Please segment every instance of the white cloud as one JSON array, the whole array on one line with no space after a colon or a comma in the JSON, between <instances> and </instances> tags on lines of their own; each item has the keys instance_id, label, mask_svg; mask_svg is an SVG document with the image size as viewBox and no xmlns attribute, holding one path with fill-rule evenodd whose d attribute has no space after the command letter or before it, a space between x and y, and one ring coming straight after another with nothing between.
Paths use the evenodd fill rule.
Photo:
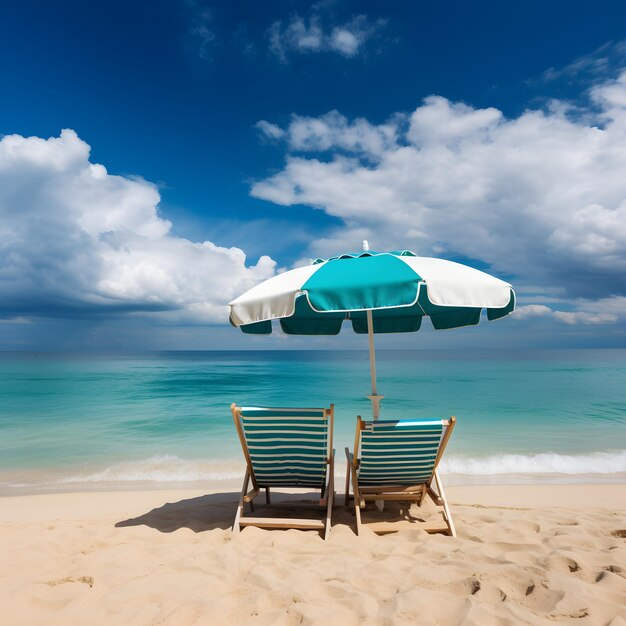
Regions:
<instances>
[{"instance_id":1,"label":"white cloud","mask_svg":"<svg viewBox=\"0 0 626 626\"><path fill-rule=\"evenodd\" d=\"M545 305L531 304L527 305L517 306L517 307L513 314L515 318L520 320L529 318L533 318L550 316L553 314L553 310L549 307Z\"/></svg>"},{"instance_id":2,"label":"white cloud","mask_svg":"<svg viewBox=\"0 0 626 626\"><path fill-rule=\"evenodd\" d=\"M255 125L256 129L260 131L262 135L269 139L275 140L282 139L285 135L285 131L275 124L268 122L264 120L259 120Z\"/></svg>"},{"instance_id":3,"label":"white cloud","mask_svg":"<svg viewBox=\"0 0 626 626\"><path fill-rule=\"evenodd\" d=\"M581 299L573 301L576 311L553 311L554 318L563 323L570 325L582 324L589 325L612 324L619 321L623 322L626 321L626 296L610 296L612 297L603 298L596 300L591 300Z\"/></svg>"},{"instance_id":4,"label":"white cloud","mask_svg":"<svg viewBox=\"0 0 626 626\"><path fill-rule=\"evenodd\" d=\"M188 39L186 43L189 48L202 59L206 61L211 61L211 56L212 48L215 43L215 34L213 26L213 17L211 9L200 1L196 0L184 0L184 7L186 8L188 23Z\"/></svg>"},{"instance_id":5,"label":"white cloud","mask_svg":"<svg viewBox=\"0 0 626 626\"><path fill-rule=\"evenodd\" d=\"M521 320L532 318L552 318L561 323L569 325L591 325L612 324L621 319L626 319L626 298L614 297L595 301L580 301L572 303L583 309L575 311L559 311L545 305L533 304L519 306L513 314L514 319Z\"/></svg>"},{"instance_id":6,"label":"white cloud","mask_svg":"<svg viewBox=\"0 0 626 626\"><path fill-rule=\"evenodd\" d=\"M396 146L397 136L397 127L395 121L379 125L374 125L362 118L358 118L352 122L335 110L320 117L310 117L293 115L290 123L286 130L264 120L257 122L256 127L269 139L285 139L292 151L314 152L335 149L369 155L375 157L382 155L388 150Z\"/></svg>"},{"instance_id":7,"label":"white cloud","mask_svg":"<svg viewBox=\"0 0 626 626\"><path fill-rule=\"evenodd\" d=\"M394 117L382 140L372 149L373 142L346 140L356 126L367 129L363 136L380 135L379 128L362 119L351 123L335 111L319 118L304 118L302 141L288 128L290 152L282 171L253 185L251 195L283 205L310 205L342 220L343 226L315 243L309 254L322 256L353 247L365 237L375 249L410 248L421 254L463 256L483 261L499 274L513 276L518 287L539 286L541 292L571 299L595 299L626 294L626 72L616 80L597 85L591 92L594 107L586 117L569 117L566 106L555 106L547 110L528 110L516 118L507 118L495 108L478 109L437 96L428 97L411 115L407 128L403 116ZM317 151L309 156L292 152L306 148Z\"/></svg>"},{"instance_id":8,"label":"white cloud","mask_svg":"<svg viewBox=\"0 0 626 626\"><path fill-rule=\"evenodd\" d=\"M341 25L324 25L321 15L314 9L308 19L295 14L286 25L281 21L276 21L269 27L268 34L271 53L275 55L283 62L287 62L288 54L293 53L307 53L334 52L349 58L356 56L364 50L365 45L385 24L384 20L371 21L364 15L358 15L351 20Z\"/></svg>"},{"instance_id":9,"label":"white cloud","mask_svg":"<svg viewBox=\"0 0 626 626\"><path fill-rule=\"evenodd\" d=\"M0 139L0 316L57 315L61 317L77 311L96 313L100 311L150 312L164 321L181 320L198 323L225 322L227 300L274 273L275 262L263 256L256 265L247 267L245 253L241 249L220 247L208 241L194 242L170 234L171 223L158 215L159 193L156 186L142 179L108 174L103 166L89 162L90 147L71 130L63 130L59 137L47 139L9 135Z\"/></svg>"},{"instance_id":10,"label":"white cloud","mask_svg":"<svg viewBox=\"0 0 626 626\"><path fill-rule=\"evenodd\" d=\"M357 35L346 28L334 28L330 36L330 41L329 43L331 48L340 52L348 57L353 56L357 53L361 43L360 39Z\"/></svg>"},{"instance_id":11,"label":"white cloud","mask_svg":"<svg viewBox=\"0 0 626 626\"><path fill-rule=\"evenodd\" d=\"M475 141L486 141L497 126L502 117L502 113L494 108L480 109L476 110L462 103L452 103L439 95L425 98L423 106L417 108L411 116L407 139L417 147L431 144L449 146L458 144L467 139Z\"/></svg>"},{"instance_id":12,"label":"white cloud","mask_svg":"<svg viewBox=\"0 0 626 626\"><path fill-rule=\"evenodd\" d=\"M564 79L570 82L583 78L586 80L603 79L608 75L624 67L626 63L626 40L619 41L609 41L587 54L579 57L570 63L560 68L551 67L542 74L543 81L550 82Z\"/></svg>"},{"instance_id":13,"label":"white cloud","mask_svg":"<svg viewBox=\"0 0 626 626\"><path fill-rule=\"evenodd\" d=\"M570 312L554 311L554 317L558 320L566 324L572 325L581 324L602 324L613 323L617 321L617 316L607 313L591 313L582 311L574 312Z\"/></svg>"},{"instance_id":14,"label":"white cloud","mask_svg":"<svg viewBox=\"0 0 626 626\"><path fill-rule=\"evenodd\" d=\"M607 81L592 88L591 93L592 98L600 108L599 116L601 120L620 127L622 131L626 125L626 71L623 71L616 80Z\"/></svg>"},{"instance_id":15,"label":"white cloud","mask_svg":"<svg viewBox=\"0 0 626 626\"><path fill-rule=\"evenodd\" d=\"M19 325L30 324L32 323L30 319L24 317L18 316L19 317L0 318L0 324L12 324Z\"/></svg>"}]
</instances>

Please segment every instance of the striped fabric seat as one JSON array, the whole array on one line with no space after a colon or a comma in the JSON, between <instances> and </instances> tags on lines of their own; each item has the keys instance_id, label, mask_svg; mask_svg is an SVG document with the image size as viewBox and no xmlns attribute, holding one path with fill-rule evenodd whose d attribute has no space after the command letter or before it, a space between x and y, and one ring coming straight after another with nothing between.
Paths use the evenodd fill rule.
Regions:
<instances>
[{"instance_id":1,"label":"striped fabric seat","mask_svg":"<svg viewBox=\"0 0 626 626\"><path fill-rule=\"evenodd\" d=\"M421 507L426 497L430 498L437 507L442 507L444 526L426 524L424 529L428 532L444 532L455 537L456 533L439 474L438 466L456 423L456 418L430 420L364 421L357 415L354 454L346 447L347 470L346 475L345 503L347 507L352 496L354 503L357 535L362 527L361 510L365 511L368 502L400 501L414 503ZM377 533L395 532L396 523L375 521L366 524ZM409 512L409 506L403 511L404 520L412 524L418 522ZM352 495L349 490L352 483Z\"/></svg>"},{"instance_id":2,"label":"striped fabric seat","mask_svg":"<svg viewBox=\"0 0 626 626\"><path fill-rule=\"evenodd\" d=\"M327 474L329 447L329 423L326 409L301 409L244 407L239 410L254 476L259 487L302 487L323 488Z\"/></svg>"},{"instance_id":3,"label":"striped fabric seat","mask_svg":"<svg viewBox=\"0 0 626 626\"><path fill-rule=\"evenodd\" d=\"M363 423L361 434L361 455L358 473L358 482L360 486L392 485L415 485L425 483L432 477L438 452L444 431L444 421L440 420L432 420L372 421Z\"/></svg>"}]
</instances>

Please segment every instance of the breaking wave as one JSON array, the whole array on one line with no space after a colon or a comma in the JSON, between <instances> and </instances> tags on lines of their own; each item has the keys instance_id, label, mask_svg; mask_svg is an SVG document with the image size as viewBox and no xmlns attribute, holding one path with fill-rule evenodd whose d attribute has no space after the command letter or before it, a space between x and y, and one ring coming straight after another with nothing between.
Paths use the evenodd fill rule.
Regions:
<instances>
[{"instance_id":1,"label":"breaking wave","mask_svg":"<svg viewBox=\"0 0 626 626\"><path fill-rule=\"evenodd\" d=\"M597 452L575 455L558 454L550 452L533 454L508 454L502 453L484 457L470 457L454 456L442 459L441 468L443 472L451 474L470 475L541 474L564 474L569 475L626 473L626 450L613 451Z\"/></svg>"},{"instance_id":2,"label":"breaking wave","mask_svg":"<svg viewBox=\"0 0 626 626\"><path fill-rule=\"evenodd\" d=\"M243 461L234 460L212 461L183 459L173 455L163 455L140 460L116 463L100 471L87 474L70 476L61 478L54 482L61 483L104 482L184 482L224 480L243 477Z\"/></svg>"},{"instance_id":3,"label":"breaking wave","mask_svg":"<svg viewBox=\"0 0 626 626\"><path fill-rule=\"evenodd\" d=\"M503 453L482 457L451 456L442 460L441 470L448 474L471 475L544 474L566 474L570 475L626 473L626 450L620 450L571 455L559 454L550 452L533 454L507 454ZM190 460L171 455L163 455L140 460L117 463L97 472L60 478L57 482L65 483L82 482L137 482L141 481L164 482L184 482L238 479L242 477L244 467L243 460L231 459L220 461ZM338 462L337 472L343 472L343 467Z\"/></svg>"},{"instance_id":4,"label":"breaking wave","mask_svg":"<svg viewBox=\"0 0 626 626\"><path fill-rule=\"evenodd\" d=\"M614 479L621 475L626 479L626 450L617 450L571 455L553 453L519 454L509 454L503 453L480 457L455 455L442 459L441 470L444 475L452 476L455 483L461 484L473 477L488 478L487 482L500 482L508 476L531 476L544 475L546 480L570 482L567 476L574 477L612 475ZM244 467L243 459L235 458L214 460L186 459L171 455L161 455L139 460L119 462L100 470L71 474L36 473L7 480L0 480L0 484L10 488L20 488L88 484L95 486L100 483L191 483L201 481L239 480L243 477ZM338 460L335 471L337 481L345 474L345 463Z\"/></svg>"}]
</instances>

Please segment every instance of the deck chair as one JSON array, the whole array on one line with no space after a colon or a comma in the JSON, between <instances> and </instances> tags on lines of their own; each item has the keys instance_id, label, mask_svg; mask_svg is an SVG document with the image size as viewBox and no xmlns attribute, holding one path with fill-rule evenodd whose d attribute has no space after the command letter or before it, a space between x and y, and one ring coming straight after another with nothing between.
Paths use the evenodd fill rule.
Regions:
<instances>
[{"instance_id":1,"label":"deck chair","mask_svg":"<svg viewBox=\"0 0 626 626\"><path fill-rule=\"evenodd\" d=\"M446 527L427 528L428 532L443 532L457 536L438 471L438 465L456 422L455 416L445 420L434 420L364 421L358 415L353 455L345 448L348 463L346 479L345 504L349 505L351 481L353 488L353 494L358 535L362 525L361 512L368 501L390 500L416 502L421 506L427 494L436 505L443 507L443 517ZM393 524L371 525L375 532L394 532Z\"/></svg>"},{"instance_id":2,"label":"deck chair","mask_svg":"<svg viewBox=\"0 0 626 626\"><path fill-rule=\"evenodd\" d=\"M271 529L280 528L313 529L321 531L326 539L329 533L334 494L334 467L333 432L334 404L328 408L277 408L239 407L232 403L231 409L247 465L241 494L232 530L237 533L244 526L254 526ZM325 521L320 519L261 517L244 516L244 503L249 503L251 512L255 512L253 500L259 495L261 489L265 490L266 504L271 504L271 488L300 488L321 490L319 504L313 504L315 508L327 509ZM250 482L253 488L248 491Z\"/></svg>"}]
</instances>

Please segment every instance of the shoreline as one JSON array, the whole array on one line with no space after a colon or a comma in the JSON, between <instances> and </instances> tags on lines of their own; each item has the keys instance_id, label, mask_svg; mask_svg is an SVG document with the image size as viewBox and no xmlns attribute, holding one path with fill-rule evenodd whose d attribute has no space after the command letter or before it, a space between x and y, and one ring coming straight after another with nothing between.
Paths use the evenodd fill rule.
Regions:
<instances>
[{"instance_id":1,"label":"shoreline","mask_svg":"<svg viewBox=\"0 0 626 626\"><path fill-rule=\"evenodd\" d=\"M59 515L66 516L70 510L79 515L89 515L94 512L93 504L101 501L96 510L102 512L120 511L152 505L157 506L159 502L181 501L209 496L222 503L231 503L234 511L241 487L241 480L193 487L186 486L148 489L142 488L90 490L27 494L19 494L0 496L0 500L4 505L0 511L0 523L7 521L19 521L16 511L23 507L32 508L35 513L40 505L47 504L42 510L49 512L57 511ZM562 508L575 508L582 505L586 508L602 508L626 511L626 482L619 483L533 484L502 484L456 485L444 484L450 505L485 506L504 508L530 509L552 506ZM343 508L343 495L340 485L336 483L335 509ZM290 489L276 489L278 493L289 494Z\"/></svg>"},{"instance_id":2,"label":"shoreline","mask_svg":"<svg viewBox=\"0 0 626 626\"><path fill-rule=\"evenodd\" d=\"M14 484L0 473L0 500L13 497L78 493L184 491L203 491L207 493L215 493L225 491L239 491L245 468L242 464L240 473L221 479L175 480L100 480L89 481L55 480L48 482L18 483ZM513 473L494 475L465 475L441 473L446 488L468 488L518 486L533 487L603 485L615 486L626 485L626 472L602 474ZM337 463L335 470L335 484L341 484L345 475L345 464Z\"/></svg>"}]
</instances>

